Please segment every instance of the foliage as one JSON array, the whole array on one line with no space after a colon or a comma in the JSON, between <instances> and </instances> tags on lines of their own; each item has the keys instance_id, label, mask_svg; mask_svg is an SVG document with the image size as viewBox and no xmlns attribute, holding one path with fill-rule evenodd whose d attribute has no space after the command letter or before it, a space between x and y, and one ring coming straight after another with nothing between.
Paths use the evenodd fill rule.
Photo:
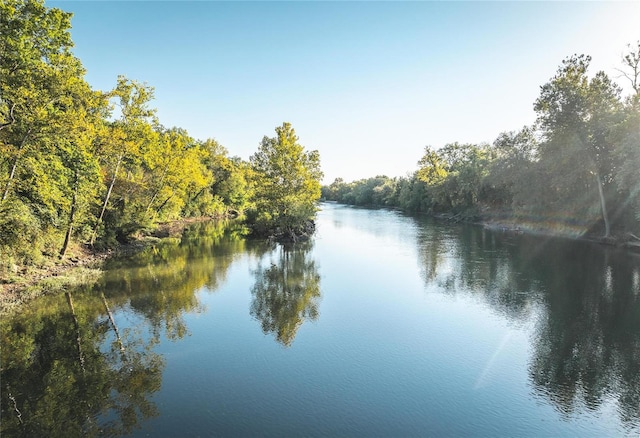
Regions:
<instances>
[{"instance_id":1,"label":"foliage","mask_svg":"<svg viewBox=\"0 0 640 438\"><path fill-rule=\"evenodd\" d=\"M614 233L620 237L625 231L638 232L640 225L640 136L640 95L638 88L640 77L640 42L637 48L630 46L630 52L623 57L623 76L631 82L633 93L625 98L620 89L604 72L597 72L592 78L587 74L591 58L583 55L570 57L563 61L555 76L542 86L534 107L538 115L536 125L524 127L519 132L502 132L491 145L450 143L438 149L426 147L415 174L401 178L375 177L348 183L339 178L321 189L324 199L350 204L395 207L408 211L444 213L461 217L500 216L525 217L549 222L578 223L588 232L599 233L606 237Z\"/></svg>"},{"instance_id":2,"label":"foliage","mask_svg":"<svg viewBox=\"0 0 640 438\"><path fill-rule=\"evenodd\" d=\"M0 4L0 182L0 275L4 282L25 266L43 263L58 253L62 258L73 241L108 247L126 241L161 222L196 216L242 216L247 207L254 206L253 214L265 226L270 223L292 228L314 215L320 176L318 152L304 152L289 124L282 125L278 140L266 138L251 164L236 157L229 157L227 150L213 139L202 141L193 138L182 128L161 126L153 106L154 88L145 83L119 76L113 89L105 91L93 90L84 78L85 71L79 59L73 56L70 29L71 14L46 6L42 0L8 0ZM281 180L275 173L276 162L269 163L271 149L282 155Z\"/></svg>"},{"instance_id":3,"label":"foliage","mask_svg":"<svg viewBox=\"0 0 640 438\"><path fill-rule=\"evenodd\" d=\"M550 201L558 205L569 206L575 214L588 215L590 211L597 211L600 206L605 229L605 236L609 236L609 221L607 204L615 200L608 189L615 179L615 170L613 166L613 151L615 146L612 140L612 134L620 120L622 105L619 88L602 72L598 72L591 80L586 74L591 58L587 56L575 56L565 60L555 76L542 87L540 96L535 105L540 125L546 141L542 142L539 149L540 159L549 173L550 180L556 190L555 197ZM580 199L580 205L573 204L573 199Z\"/></svg>"},{"instance_id":4,"label":"foliage","mask_svg":"<svg viewBox=\"0 0 640 438\"><path fill-rule=\"evenodd\" d=\"M0 222L0 274L5 281L22 267L45 262L48 257L63 255L72 241L108 246L126 241L162 222L194 216L245 215L257 233L295 236L310 231L318 197L351 204L396 207L409 211L471 216L505 213L583 222L588 229L605 235L640 231L640 155L638 151L640 116L640 42L622 57L622 78L629 81L632 93L624 97L620 88L602 71L589 76L590 57L584 55L568 57L541 90L534 106L538 117L535 125L516 132L501 133L492 145L451 143L437 149L427 146L414 174L396 178L378 176L349 183L339 179L322 189L318 151L304 151L291 125L285 122L272 138L265 136L249 162L231 156L215 139L195 140L183 128L162 126L152 105L155 90L146 83L119 76L113 90L93 90L84 78L85 69L72 52L70 13L46 6L42 0L7 0L0 3Z\"/></svg>"},{"instance_id":5,"label":"foliage","mask_svg":"<svg viewBox=\"0 0 640 438\"><path fill-rule=\"evenodd\" d=\"M259 234L270 234L280 229L282 233L294 236L303 232L308 221L314 217L317 209L316 204L321 194L320 180L322 176L318 151L306 152L300 143L290 123L284 123L275 129L276 137L264 137L257 152L250 159L252 174L253 201L254 205L249 217L255 232Z\"/></svg>"}]
</instances>

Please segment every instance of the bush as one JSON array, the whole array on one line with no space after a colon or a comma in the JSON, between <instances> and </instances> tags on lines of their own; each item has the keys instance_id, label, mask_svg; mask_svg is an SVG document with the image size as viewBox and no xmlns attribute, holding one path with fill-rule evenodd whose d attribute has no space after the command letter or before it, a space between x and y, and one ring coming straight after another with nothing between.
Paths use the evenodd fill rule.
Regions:
<instances>
[{"instance_id":1,"label":"bush","mask_svg":"<svg viewBox=\"0 0 640 438\"><path fill-rule=\"evenodd\" d=\"M42 250L45 239L42 233L41 223L28 206L19 200L7 200L0 205L0 275L5 278L12 273L15 273L17 265L30 265L39 263L42 259Z\"/></svg>"}]
</instances>

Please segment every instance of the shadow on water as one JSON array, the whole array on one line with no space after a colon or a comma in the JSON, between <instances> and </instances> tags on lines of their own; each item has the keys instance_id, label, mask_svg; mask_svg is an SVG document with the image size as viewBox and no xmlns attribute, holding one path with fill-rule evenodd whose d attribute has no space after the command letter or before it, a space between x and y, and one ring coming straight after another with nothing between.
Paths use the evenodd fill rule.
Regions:
<instances>
[{"instance_id":1,"label":"shadow on water","mask_svg":"<svg viewBox=\"0 0 640 438\"><path fill-rule=\"evenodd\" d=\"M440 293L453 294L465 293L481 297L495 311L518 325L534 320L536 328L532 341L532 356L529 366L529 375L535 396L549 401L565 417L600 408L604 403L614 402L623 425L631 429L640 427L640 256L622 250L576 241L495 232L474 226L463 226L453 231L457 238L452 238L452 227L432 224L420 228L418 243L421 271L428 289L435 287Z\"/></svg>"}]
</instances>

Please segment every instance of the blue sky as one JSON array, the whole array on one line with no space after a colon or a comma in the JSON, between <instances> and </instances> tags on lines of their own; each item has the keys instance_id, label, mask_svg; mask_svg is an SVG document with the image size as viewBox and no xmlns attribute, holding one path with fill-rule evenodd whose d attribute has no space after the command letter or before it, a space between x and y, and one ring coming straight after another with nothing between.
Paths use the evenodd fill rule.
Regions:
<instances>
[{"instance_id":1,"label":"blue sky","mask_svg":"<svg viewBox=\"0 0 640 438\"><path fill-rule=\"evenodd\" d=\"M331 2L102 1L55 1L46 4L74 13L72 34L76 54L87 68L87 79L96 89L111 89L119 73L154 86L159 119L166 126L180 126L198 139L215 138L233 154L246 159L255 151L263 135L273 136L275 127L286 121L291 122L306 149L319 149L326 183L339 176L351 180L377 175L400 176L413 171L426 146L440 147L449 142L491 142L503 131L516 130L535 121L533 106L541 85L551 78L564 58L578 52L592 55L592 72L602 69L615 78L626 44L640 40L640 1L629 2Z\"/></svg>"}]
</instances>

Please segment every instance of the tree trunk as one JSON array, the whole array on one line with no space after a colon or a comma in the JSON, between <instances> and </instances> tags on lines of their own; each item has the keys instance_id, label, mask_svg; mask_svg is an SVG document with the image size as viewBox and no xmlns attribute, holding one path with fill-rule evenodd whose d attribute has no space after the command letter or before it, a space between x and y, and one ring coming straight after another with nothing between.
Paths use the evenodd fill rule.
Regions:
<instances>
[{"instance_id":1,"label":"tree trunk","mask_svg":"<svg viewBox=\"0 0 640 438\"><path fill-rule=\"evenodd\" d=\"M170 195L156 210L156 215L160 213L160 212L165 206L173 196L174 195Z\"/></svg>"},{"instance_id":2,"label":"tree trunk","mask_svg":"<svg viewBox=\"0 0 640 438\"><path fill-rule=\"evenodd\" d=\"M76 332L76 340L77 348L79 356L79 360L80 366L84 374L85 371L85 363L84 356L82 351L80 329L79 324L74 308L71 295L69 292L65 292L65 293L71 313L73 319L74 325Z\"/></svg>"},{"instance_id":3,"label":"tree trunk","mask_svg":"<svg viewBox=\"0 0 640 438\"><path fill-rule=\"evenodd\" d=\"M13 103L10 109L9 114L10 121L5 123L0 124L0 130L1 130L14 124L16 121L14 114L14 111L17 105L16 103Z\"/></svg>"},{"instance_id":4,"label":"tree trunk","mask_svg":"<svg viewBox=\"0 0 640 438\"><path fill-rule=\"evenodd\" d=\"M0 201L0 203L4 202L8 196L11 184L14 178L18 163L20 155L24 147L25 143L31 134L31 130L30 129L22 140L18 149L16 158L15 159L7 183L6 183L2 198Z\"/></svg>"},{"instance_id":5,"label":"tree trunk","mask_svg":"<svg viewBox=\"0 0 640 438\"><path fill-rule=\"evenodd\" d=\"M12 395L11 390L9 385L7 384L6 386L8 399L12 402L14 411L18 420L21 425L23 424L22 415L19 409L18 408L16 400L14 396Z\"/></svg>"},{"instance_id":6,"label":"tree trunk","mask_svg":"<svg viewBox=\"0 0 640 438\"><path fill-rule=\"evenodd\" d=\"M583 146L588 153L593 163L595 170L595 175L600 203L602 217L605 229L604 238L610 238L610 224L603 187L603 182L600 173L597 156L593 148L590 148L586 137L583 132L579 131L578 134L580 140Z\"/></svg>"},{"instance_id":7,"label":"tree trunk","mask_svg":"<svg viewBox=\"0 0 640 438\"><path fill-rule=\"evenodd\" d=\"M118 342L119 348L124 359L126 360L125 353L125 349L118 329L114 319L111 311L109 307L105 296L102 291L101 295L107 314L115 333L117 342Z\"/></svg>"},{"instance_id":8,"label":"tree trunk","mask_svg":"<svg viewBox=\"0 0 640 438\"><path fill-rule=\"evenodd\" d=\"M599 196L601 208L602 216L604 223L605 229L604 238L610 238L610 223L608 215L604 193L602 185L601 176L600 178L599 172L596 172L596 177Z\"/></svg>"},{"instance_id":9,"label":"tree trunk","mask_svg":"<svg viewBox=\"0 0 640 438\"><path fill-rule=\"evenodd\" d=\"M71 206L68 225L63 245L60 251L60 258L63 258L66 252L72 233L73 226L77 207L77 201L78 183L79 185L77 171L75 172L74 187Z\"/></svg>"},{"instance_id":10,"label":"tree trunk","mask_svg":"<svg viewBox=\"0 0 640 438\"><path fill-rule=\"evenodd\" d=\"M5 201L8 195L12 180L13 180L17 166L18 162L18 159L16 158L12 167L12 169L10 173L9 178L5 186L5 189L2 198L0 202L1 202Z\"/></svg>"},{"instance_id":11,"label":"tree trunk","mask_svg":"<svg viewBox=\"0 0 640 438\"><path fill-rule=\"evenodd\" d=\"M115 183L121 162L123 158L123 155L119 155L113 177L112 179L102 207L102 209L93 231L90 241L90 246L94 244L97 233L98 228L101 222L107 206L113 187Z\"/></svg>"},{"instance_id":12,"label":"tree trunk","mask_svg":"<svg viewBox=\"0 0 640 438\"><path fill-rule=\"evenodd\" d=\"M145 212L146 216L149 212L153 203L164 186L164 180L167 174L167 170L166 167L160 180L160 182L159 187L157 188L152 196L150 201L147 206Z\"/></svg>"},{"instance_id":13,"label":"tree trunk","mask_svg":"<svg viewBox=\"0 0 640 438\"><path fill-rule=\"evenodd\" d=\"M195 201L203 192L209 188L210 187L206 186L204 187L196 193L193 197L189 197L189 203Z\"/></svg>"}]
</instances>

